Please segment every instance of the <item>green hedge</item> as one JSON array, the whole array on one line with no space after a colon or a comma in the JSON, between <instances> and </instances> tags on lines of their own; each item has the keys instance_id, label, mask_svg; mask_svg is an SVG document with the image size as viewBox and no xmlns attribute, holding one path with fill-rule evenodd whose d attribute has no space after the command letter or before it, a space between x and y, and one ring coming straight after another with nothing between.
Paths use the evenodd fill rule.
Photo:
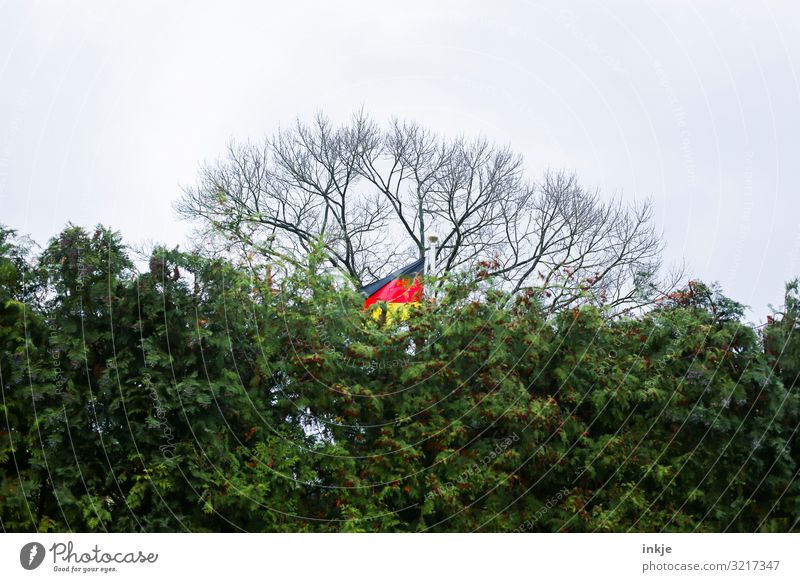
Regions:
<instances>
[{"instance_id":1,"label":"green hedge","mask_svg":"<svg viewBox=\"0 0 800 582\"><path fill-rule=\"evenodd\" d=\"M0 524L8 531L797 531L800 512L798 449L800 351L797 283L788 286L785 310L759 330L742 322L742 307L697 281L642 315L613 318L592 304L547 318L533 291L512 298L491 288L491 281L448 280L401 325L383 325L362 312L359 294L321 270L314 257L272 285L263 267L240 266L175 250L155 249L145 273L137 273L118 235L99 226L94 233L70 226L34 257L10 230L0 230Z\"/></svg>"}]
</instances>

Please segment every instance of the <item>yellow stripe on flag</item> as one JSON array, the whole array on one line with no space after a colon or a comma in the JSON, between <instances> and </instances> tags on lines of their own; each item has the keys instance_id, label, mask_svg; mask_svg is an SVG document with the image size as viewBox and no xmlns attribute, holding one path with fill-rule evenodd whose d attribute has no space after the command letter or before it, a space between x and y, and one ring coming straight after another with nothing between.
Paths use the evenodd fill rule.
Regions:
<instances>
[{"instance_id":1,"label":"yellow stripe on flag","mask_svg":"<svg viewBox=\"0 0 800 582\"><path fill-rule=\"evenodd\" d=\"M383 308L386 307L386 323L393 323L407 320L409 318L413 308L418 305L418 302L410 302L408 303L382 303L374 308L371 313L371 317L377 321L380 320L383 315Z\"/></svg>"}]
</instances>

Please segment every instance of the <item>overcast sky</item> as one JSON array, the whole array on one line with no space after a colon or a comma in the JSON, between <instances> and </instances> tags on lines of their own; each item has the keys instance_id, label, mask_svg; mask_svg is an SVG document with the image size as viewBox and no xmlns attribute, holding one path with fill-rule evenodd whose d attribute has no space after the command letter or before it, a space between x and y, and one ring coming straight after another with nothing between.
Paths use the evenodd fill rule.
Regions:
<instances>
[{"instance_id":1,"label":"overcast sky","mask_svg":"<svg viewBox=\"0 0 800 582\"><path fill-rule=\"evenodd\" d=\"M0 1L0 221L44 243L69 221L88 227L100 222L122 231L129 243L149 240L186 245L189 228L175 218L170 206L184 184L193 183L199 162L219 156L229 139L259 138L319 109L340 120L362 106L382 122L393 115L416 120L444 134L484 135L523 153L531 177L549 168L575 169L583 183L629 199L653 198L669 261L685 260L693 277L720 282L728 295L752 307L751 320L763 321L768 303L781 304L784 282L800 274L800 6L795 2L664 0L565 2L372 1L356 2L114 2Z\"/></svg>"}]
</instances>

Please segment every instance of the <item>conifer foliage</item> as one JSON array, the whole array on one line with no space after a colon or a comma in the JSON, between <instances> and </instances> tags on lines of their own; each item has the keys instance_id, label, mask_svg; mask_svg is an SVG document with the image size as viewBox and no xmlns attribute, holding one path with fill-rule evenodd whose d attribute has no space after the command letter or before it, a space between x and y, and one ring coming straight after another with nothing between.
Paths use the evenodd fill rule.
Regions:
<instances>
[{"instance_id":1,"label":"conifer foliage","mask_svg":"<svg viewBox=\"0 0 800 582\"><path fill-rule=\"evenodd\" d=\"M787 285L786 305L761 329L742 323L743 308L713 287L694 281L643 314L611 317L597 302L551 313L534 289L514 296L491 289L491 281L451 276L403 322L392 324L371 319L353 285L327 275L314 254L275 280L270 270L163 248L154 249L147 268L136 269L118 234L99 226L93 233L70 225L37 255L12 230L0 230L0 521L3 531L403 531L572 531L797 531L800 512L798 427L800 423L800 305L797 281Z\"/></svg>"}]
</instances>

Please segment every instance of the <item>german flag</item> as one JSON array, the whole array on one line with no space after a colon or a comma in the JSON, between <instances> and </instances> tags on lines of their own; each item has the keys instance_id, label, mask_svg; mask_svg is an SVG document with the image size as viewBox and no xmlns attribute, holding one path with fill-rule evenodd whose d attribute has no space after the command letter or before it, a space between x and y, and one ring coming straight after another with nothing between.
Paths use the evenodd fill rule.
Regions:
<instances>
[{"instance_id":1,"label":"german flag","mask_svg":"<svg viewBox=\"0 0 800 582\"><path fill-rule=\"evenodd\" d=\"M385 302L388 308L387 321L396 319L401 320L407 319L411 306L421 300L423 287L418 277L424 273L424 257L379 280L360 288L361 292L366 295L364 306L365 310L377 302ZM372 314L374 318L379 319L382 314L382 310L379 306Z\"/></svg>"}]
</instances>

